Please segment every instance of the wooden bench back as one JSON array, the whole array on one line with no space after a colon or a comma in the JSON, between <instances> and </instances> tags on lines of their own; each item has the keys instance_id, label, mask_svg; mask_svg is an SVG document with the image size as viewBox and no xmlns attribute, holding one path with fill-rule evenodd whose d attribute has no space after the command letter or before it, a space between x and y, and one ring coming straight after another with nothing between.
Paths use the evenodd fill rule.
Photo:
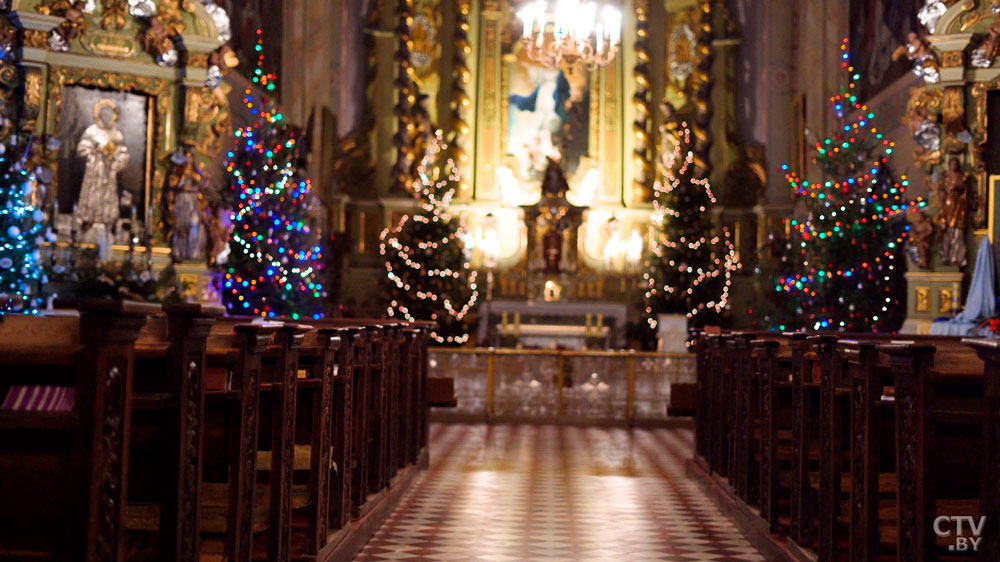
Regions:
<instances>
[{"instance_id":1,"label":"wooden bench back","mask_svg":"<svg viewBox=\"0 0 1000 562\"><path fill-rule=\"evenodd\" d=\"M0 558L100 559L119 560L123 557L123 526L122 509L126 499L131 390L135 341L148 315L158 312L160 307L129 302L101 301L81 303L79 316L51 318L5 317L0 324L0 369L5 373L0 389L5 396L15 387L71 387L74 395L62 411L26 411L7 409L0 412L0 495Z\"/></svg>"}]
</instances>

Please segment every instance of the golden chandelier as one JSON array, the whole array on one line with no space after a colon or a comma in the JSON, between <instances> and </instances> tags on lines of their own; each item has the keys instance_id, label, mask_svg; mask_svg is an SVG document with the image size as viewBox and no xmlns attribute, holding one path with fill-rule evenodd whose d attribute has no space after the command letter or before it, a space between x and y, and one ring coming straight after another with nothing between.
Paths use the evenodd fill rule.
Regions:
<instances>
[{"instance_id":1,"label":"golden chandelier","mask_svg":"<svg viewBox=\"0 0 1000 562\"><path fill-rule=\"evenodd\" d=\"M564 62L571 65L580 63L590 70L605 66L612 62L620 46L622 16L618 8L591 0L555 0L554 11L547 0L531 0L516 13L524 27L522 39L526 53L532 59L547 67L558 68Z\"/></svg>"}]
</instances>

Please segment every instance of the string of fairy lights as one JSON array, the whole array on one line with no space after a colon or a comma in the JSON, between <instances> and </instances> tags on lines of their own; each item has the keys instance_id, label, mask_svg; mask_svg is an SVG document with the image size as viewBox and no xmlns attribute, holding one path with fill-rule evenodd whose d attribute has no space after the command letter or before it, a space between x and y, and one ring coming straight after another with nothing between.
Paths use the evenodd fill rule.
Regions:
<instances>
[{"instance_id":1,"label":"string of fairy lights","mask_svg":"<svg viewBox=\"0 0 1000 562\"><path fill-rule=\"evenodd\" d=\"M37 246L45 218L44 213L31 204L26 196L25 187L32 177L28 172L12 164L10 150L0 151L0 168L4 169L0 192L0 224L3 234L0 238L0 316L9 312L25 314L38 314L39 296L37 289L43 275Z\"/></svg>"},{"instance_id":2,"label":"string of fairy lights","mask_svg":"<svg viewBox=\"0 0 1000 562\"><path fill-rule=\"evenodd\" d=\"M248 262L256 266L247 271L239 271L233 265L227 268L223 285L228 310L271 318L284 313L276 309L277 303L269 302L259 289L266 284L276 288L288 297L303 295L317 299L325 296L323 284L317 280L317 264L324 258L321 246L314 244L303 250L292 238L311 239L311 228L301 220L290 220L288 216L300 215L311 206L312 182L307 178L296 178L297 169L293 157L298 143L293 129L274 138L276 132L284 132L280 125L284 117L279 108L266 108L266 100L258 107L250 86L245 89L243 101L251 115L257 116L258 121L236 131L237 148L227 153L227 172L232 176L231 183L237 192L236 207L231 217L234 227L229 239L231 251L235 247ZM257 30L256 50L259 54L252 81L269 92L275 89L276 75L263 72L263 57L262 30ZM321 312L290 311L292 320L308 314L316 320L322 316ZM230 263L240 261L230 257Z\"/></svg>"},{"instance_id":3,"label":"string of fairy lights","mask_svg":"<svg viewBox=\"0 0 1000 562\"><path fill-rule=\"evenodd\" d=\"M383 230L380 236L380 254L384 257L387 277L396 288L419 301L437 303L436 307L456 322L462 322L475 306L478 299L477 272L471 269L467 260L462 259L462 270L429 266L418 259L418 255L428 256L445 247L462 243L466 229L464 215L454 216L448 211L461 177L453 158L447 157L444 174L439 166L434 166L448 146L443 141L442 132L438 129L419 165L413 187L415 196L419 199L419 212L412 214L404 215L394 228ZM411 277L421 279L438 278L460 283L466 278L470 296L461 303L456 303L450 295L419 288L415 291L410 281ZM409 222L448 225L453 219L458 221L458 228L449 231L446 235L427 240L417 240L407 243L401 240L409 231ZM402 318L408 321L416 320L410 309L398 298L392 298L387 309L388 316ZM465 344L472 336L467 332L457 335L443 335L436 329L431 332L431 336L437 343ZM441 322L440 312L433 312L429 319ZM397 271L398 265L406 268Z\"/></svg>"},{"instance_id":4,"label":"string of fairy lights","mask_svg":"<svg viewBox=\"0 0 1000 562\"><path fill-rule=\"evenodd\" d=\"M851 62L847 40L841 43L841 65L848 77L848 87L830 99L834 112L844 123L832 137L816 143L814 161L827 172L837 173L857 160L859 152L872 160L857 173L850 174L838 181L810 182L789 169L787 164L782 166L795 197L805 201L812 212L804 220L794 219L789 222L801 237L800 247L805 253L809 244L848 243L852 245L865 244L863 234L874 225L876 231L884 229L889 221L897 218L911 206L924 207L927 203L922 197L908 203L904 197L909 183L905 175L898 181L886 182L883 173L895 146L872 122L876 115L858 100L855 89L860 77ZM850 264L842 263L808 264L811 271L777 278L775 289L808 298L816 297L819 286L836 278L857 280L859 290L864 281L876 280L876 274L887 284L902 264L895 264L897 251L904 244L910 225L905 225L898 236L891 237L873 259ZM847 320L837 320L829 309L824 308L818 311L803 311L812 315L813 329L834 328L852 328L853 312ZM885 313L893 303L892 294L887 291L881 309ZM869 320L877 323L880 315L876 313Z\"/></svg>"},{"instance_id":5,"label":"string of fairy lights","mask_svg":"<svg viewBox=\"0 0 1000 562\"><path fill-rule=\"evenodd\" d=\"M666 217L681 217L680 210L669 207L665 202L668 194L682 187L682 182L687 182L704 190L710 202L715 205L716 201L708 178L692 178L686 176L694 164L695 156L693 150L681 148L692 146L692 133L687 123L682 121L678 130L678 137L671 151L666 154L663 169L663 180L654 183L653 210L650 231L650 250L655 259L665 261L668 266L683 274L696 275L685 288L673 286L665 282L661 285L650 271L644 272L643 279L646 286L645 297L647 322L651 328L656 329L658 322L649 303L659 295L674 295L680 290L691 296L698 287L722 276L724 280L719 298L696 304L686 315L691 318L705 311L722 312L728 305L733 273L739 270L741 266L727 228L723 228L721 236L701 236L697 239L671 238L662 227ZM666 256L666 249L685 249L696 252L705 244L722 249L721 255L713 253L711 263L704 266L678 262ZM709 210L703 204L697 208L684 211L705 213Z\"/></svg>"}]
</instances>

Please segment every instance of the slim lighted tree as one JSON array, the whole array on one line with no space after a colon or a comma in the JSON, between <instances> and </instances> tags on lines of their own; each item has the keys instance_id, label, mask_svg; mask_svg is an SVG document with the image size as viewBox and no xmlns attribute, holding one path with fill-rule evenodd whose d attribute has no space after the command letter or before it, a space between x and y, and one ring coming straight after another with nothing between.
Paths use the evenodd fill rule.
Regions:
<instances>
[{"instance_id":1,"label":"slim lighted tree","mask_svg":"<svg viewBox=\"0 0 1000 562\"><path fill-rule=\"evenodd\" d=\"M230 176L230 195L235 208L232 218L233 228L229 238L229 256L224 266L223 299L230 313L268 317L317 319L324 315L326 291L323 274L324 253L320 233L312 231L308 223L308 212L316 202L311 190L312 184L304 173L300 151L300 135L286 123L280 109L269 99L256 100L248 87L243 98L250 112L258 118L256 122L235 132L236 146L228 155L227 169ZM275 76L261 72L263 58L261 54L253 80L267 91L273 91ZM258 34L258 48L262 44Z\"/></svg>"},{"instance_id":2,"label":"slim lighted tree","mask_svg":"<svg viewBox=\"0 0 1000 562\"><path fill-rule=\"evenodd\" d=\"M813 330L896 331L901 325L906 310L903 304L905 266L903 257L904 243L909 228L902 219L908 204L905 195L908 184L905 176L896 180L887 163L895 145L874 125L875 114L857 99L853 89L860 77L851 63L846 38L841 45L842 65L848 85L829 99L840 124L833 136L815 144L813 160L823 172L824 179L813 182L800 177L783 166L797 204L797 212L791 221L792 233L785 256L786 272L774 280L774 290L791 295L793 316L772 318L771 327L779 329L803 328Z\"/></svg>"},{"instance_id":3,"label":"slim lighted tree","mask_svg":"<svg viewBox=\"0 0 1000 562\"><path fill-rule=\"evenodd\" d=\"M431 320L438 324L431 337L439 344L461 345L470 339L467 317L476 305L479 294L476 282L476 272L470 269L462 238L465 228L463 218L450 213L450 204L461 179L454 161L449 154L438 130L418 168L418 177L414 184L414 192L419 201L416 212L404 216L396 226L382 232L380 250L386 269L385 286L389 297L388 316L411 320Z\"/></svg>"},{"instance_id":4,"label":"slim lighted tree","mask_svg":"<svg viewBox=\"0 0 1000 562\"><path fill-rule=\"evenodd\" d=\"M0 146L5 149L0 155L0 315L7 313L36 313L39 300L39 283L42 275L36 239L40 236L44 215L30 203L26 189L31 176L18 165L17 158L10 147Z\"/></svg>"},{"instance_id":5,"label":"slim lighted tree","mask_svg":"<svg viewBox=\"0 0 1000 562\"><path fill-rule=\"evenodd\" d=\"M656 328L658 314L683 314L696 323L704 324L710 316L720 314L728 305L733 273L741 268L726 228L721 235L714 235L710 209L716 202L708 180L696 177L695 172L692 132L683 121L666 144L660 180L656 182L649 257L644 275L644 307L649 327Z\"/></svg>"}]
</instances>

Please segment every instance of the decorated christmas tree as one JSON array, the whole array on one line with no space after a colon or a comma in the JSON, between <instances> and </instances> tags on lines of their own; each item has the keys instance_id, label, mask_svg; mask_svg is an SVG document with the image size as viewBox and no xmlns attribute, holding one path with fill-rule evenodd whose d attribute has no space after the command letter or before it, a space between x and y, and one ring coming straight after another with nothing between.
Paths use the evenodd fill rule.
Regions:
<instances>
[{"instance_id":1,"label":"decorated christmas tree","mask_svg":"<svg viewBox=\"0 0 1000 562\"><path fill-rule=\"evenodd\" d=\"M813 160L824 174L822 181L812 182L785 170L796 201L796 208L783 259L785 272L774 279L774 289L791 297L791 311L769 319L770 328L791 329L866 331L895 331L900 327L905 311L903 304L905 264L903 254L907 227L905 219L907 178L895 179L887 163L895 145L881 133L873 122L875 115L857 99L853 89L859 77L851 63L845 39L841 48L842 66L846 72L847 86L830 100L840 125L833 136L815 144Z\"/></svg>"},{"instance_id":2,"label":"decorated christmas tree","mask_svg":"<svg viewBox=\"0 0 1000 562\"><path fill-rule=\"evenodd\" d=\"M659 314L685 314L690 324L703 326L727 308L732 274L740 268L728 231L723 229L721 235L714 235L710 209L716 202L708 180L697 176L692 134L686 122L681 122L679 127L666 127L663 133L665 143L661 150L660 180L656 181L650 245L651 250L644 275L644 306L648 326L655 328Z\"/></svg>"},{"instance_id":3,"label":"decorated christmas tree","mask_svg":"<svg viewBox=\"0 0 1000 562\"><path fill-rule=\"evenodd\" d=\"M304 156L301 152L301 135L285 122L281 112L269 98L261 97L258 101L248 87L243 101L258 121L235 132L237 146L228 153L229 193L234 210L232 217L233 229L229 237L229 253L226 263L222 265L225 276L222 285L223 300L230 313L295 319L304 318L316 319L324 315L326 291L323 274L324 253L320 233L312 231L307 215L316 202L311 192L311 183L304 173ZM274 89L274 76L261 71L262 55L252 81L268 92Z\"/></svg>"},{"instance_id":4,"label":"decorated christmas tree","mask_svg":"<svg viewBox=\"0 0 1000 562\"><path fill-rule=\"evenodd\" d=\"M449 206L460 181L459 173L438 130L418 168L418 177L414 184L414 192L420 203L415 213L404 216L394 228L382 231L380 251L385 260L386 274L385 284L389 298L388 315L409 320L431 320L438 323L431 335L438 344L460 345L470 340L466 318L476 305L478 294L475 272L470 270L463 243L464 221L450 213Z\"/></svg>"},{"instance_id":5,"label":"decorated christmas tree","mask_svg":"<svg viewBox=\"0 0 1000 562\"><path fill-rule=\"evenodd\" d=\"M40 236L44 215L40 209L36 209L32 201L30 190L34 182L29 174L21 168L13 150L1 145L0 147L0 183L0 315L7 313L36 313L40 298L39 285L42 274L40 265L36 238Z\"/></svg>"}]
</instances>

